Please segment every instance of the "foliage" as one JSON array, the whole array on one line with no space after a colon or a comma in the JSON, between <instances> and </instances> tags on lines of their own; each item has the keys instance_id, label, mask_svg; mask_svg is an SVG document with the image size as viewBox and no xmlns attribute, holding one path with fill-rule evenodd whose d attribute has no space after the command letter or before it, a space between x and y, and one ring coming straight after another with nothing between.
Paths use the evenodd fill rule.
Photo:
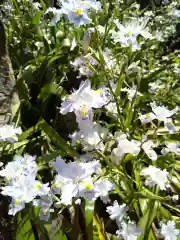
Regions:
<instances>
[{"instance_id":1,"label":"foliage","mask_svg":"<svg viewBox=\"0 0 180 240\"><path fill-rule=\"evenodd\" d=\"M10 197L9 215L13 215L14 230L12 234L16 240L27 239L89 239L142 239L146 240L165 239L179 239L180 219L179 201L180 181L180 166L179 162L180 150L179 134L180 124L180 117L178 109L180 102L179 91L180 93L179 68L180 57L177 45L169 45L169 40L179 39L178 23L180 16L180 1L151 1L148 8L133 1L119 0L98 2L94 0L80 1L51 1L41 0L37 2L21 0L13 0L2 3L0 16L5 25L9 52L16 80L16 85L21 103L9 131L6 125L0 127L0 144L2 166L0 170L2 195ZM23 131L17 132L17 127Z\"/></svg>"}]
</instances>

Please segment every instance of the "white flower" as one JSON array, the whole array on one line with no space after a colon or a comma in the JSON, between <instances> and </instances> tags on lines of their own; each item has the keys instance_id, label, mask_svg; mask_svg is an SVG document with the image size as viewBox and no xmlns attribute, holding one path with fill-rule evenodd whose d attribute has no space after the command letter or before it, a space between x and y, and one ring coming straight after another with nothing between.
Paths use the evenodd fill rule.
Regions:
<instances>
[{"instance_id":1,"label":"white flower","mask_svg":"<svg viewBox=\"0 0 180 240\"><path fill-rule=\"evenodd\" d=\"M111 102L109 103L104 107L108 110L107 111L114 115L117 115L118 114L117 110L117 106L115 102ZM122 112L122 108L120 108L120 112Z\"/></svg>"},{"instance_id":2,"label":"white flower","mask_svg":"<svg viewBox=\"0 0 180 240\"><path fill-rule=\"evenodd\" d=\"M57 10L57 9L53 7L49 7L45 12L44 15L49 14L47 13L51 12L55 14Z\"/></svg>"},{"instance_id":3,"label":"white flower","mask_svg":"<svg viewBox=\"0 0 180 240\"><path fill-rule=\"evenodd\" d=\"M125 36L122 32L118 31L119 32L112 30L111 29L112 38L115 43L119 43L120 42L122 47L127 47L131 46L133 52L140 49L141 45L136 41L136 35L134 34L130 34L130 36L126 35Z\"/></svg>"},{"instance_id":4,"label":"white flower","mask_svg":"<svg viewBox=\"0 0 180 240\"><path fill-rule=\"evenodd\" d=\"M155 93L157 90L165 88L165 83L164 85L161 81L157 80L156 82L152 82L148 84L149 86L149 90L148 91L153 94L155 94Z\"/></svg>"},{"instance_id":5,"label":"white flower","mask_svg":"<svg viewBox=\"0 0 180 240\"><path fill-rule=\"evenodd\" d=\"M103 202L106 203L110 201L108 194L110 190L111 191L112 191L114 187L114 183L113 185L108 179L99 179L99 180L95 182L93 189L95 193L94 196L95 194L95 199L99 197L100 197Z\"/></svg>"},{"instance_id":6,"label":"white flower","mask_svg":"<svg viewBox=\"0 0 180 240\"><path fill-rule=\"evenodd\" d=\"M153 148L155 145L153 141L151 140L146 141L146 139L145 137L142 145L142 147L146 154L152 161L156 161L157 159L157 155L155 151L154 152Z\"/></svg>"},{"instance_id":7,"label":"white flower","mask_svg":"<svg viewBox=\"0 0 180 240\"><path fill-rule=\"evenodd\" d=\"M171 14L174 19L176 19L180 17L180 10L179 10L175 8L173 8L170 14Z\"/></svg>"},{"instance_id":8,"label":"white flower","mask_svg":"<svg viewBox=\"0 0 180 240\"><path fill-rule=\"evenodd\" d=\"M170 198L175 202L179 200L179 195L174 195Z\"/></svg>"},{"instance_id":9,"label":"white flower","mask_svg":"<svg viewBox=\"0 0 180 240\"><path fill-rule=\"evenodd\" d=\"M25 154L23 157L18 155L14 156L13 161L8 163L5 167L5 168L0 171L0 176L6 177L9 181L9 179L14 179L22 176L23 175L28 175L35 176L37 171L37 165L35 161L36 157L32 156L28 155L30 154Z\"/></svg>"},{"instance_id":10,"label":"white flower","mask_svg":"<svg viewBox=\"0 0 180 240\"><path fill-rule=\"evenodd\" d=\"M87 124L91 122L79 122L79 127L80 131L73 134L69 136L72 140L72 144L75 145L76 141L80 141L86 151L89 150L95 149L99 149L103 151L104 147L104 145L102 141L105 139L108 133L108 129L100 126L101 125L97 123Z\"/></svg>"},{"instance_id":11,"label":"white flower","mask_svg":"<svg viewBox=\"0 0 180 240\"><path fill-rule=\"evenodd\" d=\"M106 208L106 212L111 216L109 217L113 220L116 220L118 224L119 223L123 220L123 219L125 215L127 210L128 210L128 206L127 208L126 204L119 205L117 201L114 201L113 204L113 206L109 206Z\"/></svg>"},{"instance_id":12,"label":"white flower","mask_svg":"<svg viewBox=\"0 0 180 240\"><path fill-rule=\"evenodd\" d=\"M154 113L156 118L160 121L163 121L167 119L168 118L169 118L176 113L177 113L178 109L178 107L177 107L172 110L168 110L166 107L162 106L157 106L155 102L154 102L150 104L153 112Z\"/></svg>"},{"instance_id":13,"label":"white flower","mask_svg":"<svg viewBox=\"0 0 180 240\"><path fill-rule=\"evenodd\" d=\"M54 16L52 20L52 23L55 24L59 21L62 15L62 13L61 9L57 9L54 7L50 7L45 11L44 15L49 14L47 13L52 12Z\"/></svg>"},{"instance_id":14,"label":"white flower","mask_svg":"<svg viewBox=\"0 0 180 240\"><path fill-rule=\"evenodd\" d=\"M179 235L180 235L180 230L176 229L176 225L174 221L168 221L167 224L163 223L161 225L161 234L165 237L164 240L177 240Z\"/></svg>"},{"instance_id":15,"label":"white flower","mask_svg":"<svg viewBox=\"0 0 180 240\"><path fill-rule=\"evenodd\" d=\"M103 51L102 55L103 54L104 61L105 63L105 67L107 70L111 70L115 71L116 70L117 72L117 63L115 58L112 54L112 53L109 48L107 48Z\"/></svg>"},{"instance_id":16,"label":"white flower","mask_svg":"<svg viewBox=\"0 0 180 240\"><path fill-rule=\"evenodd\" d=\"M163 42L164 40L164 36L162 31L158 30L156 30L155 34L155 38L158 42L159 41Z\"/></svg>"},{"instance_id":17,"label":"white flower","mask_svg":"<svg viewBox=\"0 0 180 240\"><path fill-rule=\"evenodd\" d=\"M106 34L105 33L105 27L100 25L97 25L96 28L98 32L102 35Z\"/></svg>"},{"instance_id":18,"label":"white flower","mask_svg":"<svg viewBox=\"0 0 180 240\"><path fill-rule=\"evenodd\" d=\"M83 105L84 109L86 105L86 110L88 110L92 108L100 108L105 104L106 104L103 91L102 89L96 90L92 90L91 88L91 84L89 80L84 81L86 82L82 82L78 90L73 92L70 96L68 96L62 104L60 110L61 113L64 114L69 113L67 112L72 112L76 110L82 110L80 109Z\"/></svg>"},{"instance_id":19,"label":"white flower","mask_svg":"<svg viewBox=\"0 0 180 240\"><path fill-rule=\"evenodd\" d=\"M139 118L143 124L151 122L155 119L158 119L160 121L164 121L164 124L167 129L171 132L177 131L176 130L176 129L172 122L171 118L170 117L175 114L177 113L178 109L178 107L177 107L172 110L168 110L166 107L162 106L157 106L155 102L154 102L150 104L152 109L153 113L151 112L147 114L143 115L142 114Z\"/></svg>"},{"instance_id":20,"label":"white flower","mask_svg":"<svg viewBox=\"0 0 180 240\"><path fill-rule=\"evenodd\" d=\"M57 9L51 8L46 10L45 14L50 11L54 13L54 17L52 20L53 23L57 23L60 19L63 14L68 20L74 24L74 26L78 26L85 25L91 23L91 20L88 15L88 11L91 9L96 11L100 10L101 5L99 4L101 3L94 1L96 0L66 0L68 1L59 0L58 2L61 9Z\"/></svg>"},{"instance_id":21,"label":"white flower","mask_svg":"<svg viewBox=\"0 0 180 240\"><path fill-rule=\"evenodd\" d=\"M149 176L146 181L145 184L151 186L158 185L161 190L165 190L166 188L167 183L168 185L168 174L169 174L166 170L162 170L154 166L150 166L146 168L145 168L141 171L140 175L145 176Z\"/></svg>"},{"instance_id":22,"label":"white flower","mask_svg":"<svg viewBox=\"0 0 180 240\"><path fill-rule=\"evenodd\" d=\"M169 2L169 0L163 0L162 3L164 4L168 4Z\"/></svg>"},{"instance_id":23,"label":"white flower","mask_svg":"<svg viewBox=\"0 0 180 240\"><path fill-rule=\"evenodd\" d=\"M41 196L46 195L49 193L50 189L48 185L49 184L43 184L39 181L35 180L37 171L37 165L35 161L35 157L33 157L27 154L23 156L16 155L13 160L13 161L8 163L5 167L5 168L0 171L0 175L4 177L6 177L7 181L6 184L8 184L0 189L2 189L1 194L12 197L12 202L10 206L9 213L11 215L15 215L16 213L24 208L24 204L27 203L31 202L36 196Z\"/></svg>"},{"instance_id":24,"label":"white flower","mask_svg":"<svg viewBox=\"0 0 180 240\"><path fill-rule=\"evenodd\" d=\"M149 113L142 115L140 113L140 117L139 118L143 125L144 124L149 123L153 121L156 117L155 116L151 111L150 113Z\"/></svg>"},{"instance_id":25,"label":"white flower","mask_svg":"<svg viewBox=\"0 0 180 240\"><path fill-rule=\"evenodd\" d=\"M19 128L15 128L14 125L9 125L7 124L0 127L0 140L2 141L6 141L13 142L18 140L17 134L18 135L19 135L23 132L22 131L20 127Z\"/></svg>"},{"instance_id":26,"label":"white flower","mask_svg":"<svg viewBox=\"0 0 180 240\"><path fill-rule=\"evenodd\" d=\"M41 4L39 2L36 2L32 3L33 7L37 10L39 11L41 7Z\"/></svg>"},{"instance_id":27,"label":"white flower","mask_svg":"<svg viewBox=\"0 0 180 240\"><path fill-rule=\"evenodd\" d=\"M163 148L161 152L164 156L165 155L169 153L169 152L173 152L178 155L180 155L180 149L177 143L178 142L171 142L167 141L165 142L166 148Z\"/></svg>"},{"instance_id":28,"label":"white flower","mask_svg":"<svg viewBox=\"0 0 180 240\"><path fill-rule=\"evenodd\" d=\"M91 68L90 70L89 64L90 65L94 65L98 64L96 60L90 55L92 54L88 54L85 56L81 56L77 58L72 62L71 63L74 68L74 69L79 71L80 76L83 75L88 77L89 76L95 75L94 74L94 73Z\"/></svg>"},{"instance_id":29,"label":"white flower","mask_svg":"<svg viewBox=\"0 0 180 240\"><path fill-rule=\"evenodd\" d=\"M80 106L78 110L75 110L76 120L79 126L80 131L83 132L87 132L87 129L93 128L93 113L92 108L88 109L90 108L85 104L81 106Z\"/></svg>"},{"instance_id":30,"label":"white flower","mask_svg":"<svg viewBox=\"0 0 180 240\"><path fill-rule=\"evenodd\" d=\"M12 14L14 10L14 7L12 2L10 1L6 1L4 2L0 2L4 4L0 4L0 7L1 9L4 13L6 17L6 18L11 17L14 15Z\"/></svg>"},{"instance_id":31,"label":"white flower","mask_svg":"<svg viewBox=\"0 0 180 240\"><path fill-rule=\"evenodd\" d=\"M123 237L124 240L137 240L139 235L141 234L141 232L139 228L137 228L136 223L134 221L130 221L127 223L123 221L120 225L120 229L115 233L117 234L119 238L122 237Z\"/></svg>"},{"instance_id":32,"label":"white flower","mask_svg":"<svg viewBox=\"0 0 180 240\"><path fill-rule=\"evenodd\" d=\"M135 156L139 154L140 150L140 145L141 143L135 140L133 140L129 141L126 136L126 135L122 133L116 132L115 135L116 139L118 143L118 144L117 148L113 149L112 156L112 160L116 162L118 164L119 162L124 156L127 153L131 154Z\"/></svg>"},{"instance_id":33,"label":"white flower","mask_svg":"<svg viewBox=\"0 0 180 240\"><path fill-rule=\"evenodd\" d=\"M122 88L121 91L123 92L127 92L128 98L131 102L136 94L138 95L136 96L144 96L139 92L137 91L137 87L134 85L133 84L132 88Z\"/></svg>"},{"instance_id":34,"label":"white flower","mask_svg":"<svg viewBox=\"0 0 180 240\"><path fill-rule=\"evenodd\" d=\"M80 132L74 131L76 132L72 132L74 133L68 135L68 136L71 140L71 144L72 146L76 146L77 142L79 142L81 138L81 136Z\"/></svg>"},{"instance_id":35,"label":"white flower","mask_svg":"<svg viewBox=\"0 0 180 240\"><path fill-rule=\"evenodd\" d=\"M91 191L93 188L93 183L91 177L91 175L98 172L99 174L100 165L98 161L94 161L86 163L78 162L71 162L66 164L61 158L57 158L56 160L57 161L52 163L52 166L55 167L55 168L58 173L55 180L54 187L56 192L59 193L61 192L61 203L67 205L72 203L72 198L78 196L79 198L82 194L84 196L86 192Z\"/></svg>"},{"instance_id":36,"label":"white flower","mask_svg":"<svg viewBox=\"0 0 180 240\"><path fill-rule=\"evenodd\" d=\"M50 194L46 194L48 195L44 195L40 197L42 198L33 200L33 205L35 206L39 206L40 208L40 220L48 221L50 216L50 210L51 210L50 208L53 202L52 195Z\"/></svg>"},{"instance_id":37,"label":"white flower","mask_svg":"<svg viewBox=\"0 0 180 240\"><path fill-rule=\"evenodd\" d=\"M36 196L40 196L45 195L49 192L50 188L45 183L44 185L42 184L38 181L34 179L34 175L33 177L29 176L24 176L24 175L19 178L15 179L14 180L10 182L10 184L4 187L2 187L2 194L5 195L12 197L12 198L21 202L27 203L32 201Z\"/></svg>"},{"instance_id":38,"label":"white flower","mask_svg":"<svg viewBox=\"0 0 180 240\"><path fill-rule=\"evenodd\" d=\"M11 215L15 216L15 214L23 209L24 209L25 205L24 203L19 201L20 200L16 200L12 199L12 201L9 207L9 209L8 214Z\"/></svg>"},{"instance_id":39,"label":"white flower","mask_svg":"<svg viewBox=\"0 0 180 240\"><path fill-rule=\"evenodd\" d=\"M173 133L177 131L176 127L175 127L171 118L168 118L164 120L164 125L169 131L169 132Z\"/></svg>"},{"instance_id":40,"label":"white flower","mask_svg":"<svg viewBox=\"0 0 180 240\"><path fill-rule=\"evenodd\" d=\"M139 47L136 39L139 34L145 38L149 38L153 37L151 35L146 28L147 23L149 19L150 18L144 17L146 18L132 18L132 20L125 23L125 25L120 24L118 20L115 20L115 23L119 31L112 31L112 37L114 41L115 42L119 42L121 43L123 47L127 47L131 45L133 48L133 50L139 49Z\"/></svg>"}]
</instances>

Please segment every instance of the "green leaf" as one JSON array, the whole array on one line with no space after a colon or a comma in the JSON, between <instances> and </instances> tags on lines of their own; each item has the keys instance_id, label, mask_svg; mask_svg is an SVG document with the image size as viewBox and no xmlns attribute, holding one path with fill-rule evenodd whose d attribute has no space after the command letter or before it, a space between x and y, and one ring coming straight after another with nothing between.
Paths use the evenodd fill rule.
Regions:
<instances>
[{"instance_id":1,"label":"green leaf","mask_svg":"<svg viewBox=\"0 0 180 240\"><path fill-rule=\"evenodd\" d=\"M161 220L163 218L170 220L172 219L172 217L170 213L167 209L162 206L159 208L159 212L161 216Z\"/></svg>"},{"instance_id":2,"label":"green leaf","mask_svg":"<svg viewBox=\"0 0 180 240\"><path fill-rule=\"evenodd\" d=\"M47 84L41 88L41 91L38 97L39 99L43 99L43 100L47 99L47 97L51 94L57 94L58 85L55 83L49 83Z\"/></svg>"},{"instance_id":3,"label":"green leaf","mask_svg":"<svg viewBox=\"0 0 180 240\"><path fill-rule=\"evenodd\" d=\"M143 213L143 216L140 218L139 223L140 228L144 230L146 232L150 227L156 216L158 210L160 206L160 205L159 201L149 200L148 203L147 207Z\"/></svg>"},{"instance_id":4,"label":"green leaf","mask_svg":"<svg viewBox=\"0 0 180 240\"><path fill-rule=\"evenodd\" d=\"M11 152L25 145L29 142L28 140L24 140L22 141L16 142L12 144L6 144L6 146L4 147L0 147L0 152L7 151L10 153Z\"/></svg>"},{"instance_id":5,"label":"green leaf","mask_svg":"<svg viewBox=\"0 0 180 240\"><path fill-rule=\"evenodd\" d=\"M29 102L29 97L30 99L29 94L29 90L27 85L24 80L24 78L23 80L22 78L18 80L16 84L16 86L20 95L21 99L23 99Z\"/></svg>"},{"instance_id":6,"label":"green leaf","mask_svg":"<svg viewBox=\"0 0 180 240\"><path fill-rule=\"evenodd\" d=\"M104 240L106 239L106 235L104 227L104 225L103 221L100 220L98 215L96 212L94 215L93 221L97 231L98 237L99 240Z\"/></svg>"},{"instance_id":7,"label":"green leaf","mask_svg":"<svg viewBox=\"0 0 180 240\"><path fill-rule=\"evenodd\" d=\"M32 234L28 236L29 231L30 232L32 233L32 228L29 216L27 215L23 217L22 217L21 213L22 212L18 213L17 218L17 227L18 227L16 231L16 240L35 240L34 236L32 235L34 234Z\"/></svg>"},{"instance_id":8,"label":"green leaf","mask_svg":"<svg viewBox=\"0 0 180 240\"><path fill-rule=\"evenodd\" d=\"M61 54L57 54L59 55L54 56L49 59L48 64L49 65L56 61L58 59L62 58L64 56Z\"/></svg>"},{"instance_id":9,"label":"green leaf","mask_svg":"<svg viewBox=\"0 0 180 240\"><path fill-rule=\"evenodd\" d=\"M54 159L58 156L60 155L63 156L63 152L61 150L58 150L54 151L51 153L46 154L42 155L43 156L38 158L40 161L41 158L47 162L48 162Z\"/></svg>"},{"instance_id":10,"label":"green leaf","mask_svg":"<svg viewBox=\"0 0 180 240\"><path fill-rule=\"evenodd\" d=\"M43 11L39 11L34 17L32 20L32 24L37 25L40 21L41 17L43 13Z\"/></svg>"},{"instance_id":11,"label":"green leaf","mask_svg":"<svg viewBox=\"0 0 180 240\"><path fill-rule=\"evenodd\" d=\"M85 206L85 214L86 226L86 230L88 235L88 239L93 239L93 224L94 208L94 203L86 201Z\"/></svg>"},{"instance_id":12,"label":"green leaf","mask_svg":"<svg viewBox=\"0 0 180 240\"><path fill-rule=\"evenodd\" d=\"M66 155L68 155L74 158L77 157L75 158L79 157L79 156L75 150L73 150L73 148L69 145L67 143L53 128L44 121L41 121L40 125L39 123L39 129L40 129L46 133L54 144Z\"/></svg>"},{"instance_id":13,"label":"green leaf","mask_svg":"<svg viewBox=\"0 0 180 240\"><path fill-rule=\"evenodd\" d=\"M21 141L26 139L34 133L40 130L39 129L40 124L44 122L44 120L39 121L35 126L34 126L28 129L22 133L19 137L19 141Z\"/></svg>"},{"instance_id":14,"label":"green leaf","mask_svg":"<svg viewBox=\"0 0 180 240\"><path fill-rule=\"evenodd\" d=\"M57 155L59 151L60 153L61 151L62 155L68 155L74 158L78 158L79 156L75 150L57 133L45 120L41 120L34 126L28 129L27 131L23 132L19 138L20 141L24 140L34 133L40 130L42 131L49 137L50 141L57 146L59 150L58 149ZM54 156L56 156L55 151L53 154L55 154ZM52 157L50 156L49 156L50 158Z\"/></svg>"},{"instance_id":15,"label":"green leaf","mask_svg":"<svg viewBox=\"0 0 180 240\"><path fill-rule=\"evenodd\" d=\"M152 200L166 201L167 199L163 197L161 197L153 193L147 189L145 188L144 187L142 192L138 192L134 193L135 197L141 198L154 199Z\"/></svg>"},{"instance_id":16,"label":"green leaf","mask_svg":"<svg viewBox=\"0 0 180 240\"><path fill-rule=\"evenodd\" d=\"M63 240L67 240L67 238L65 234L64 235L63 231L58 231L58 233L54 236L53 240L61 240L59 239Z\"/></svg>"}]
</instances>

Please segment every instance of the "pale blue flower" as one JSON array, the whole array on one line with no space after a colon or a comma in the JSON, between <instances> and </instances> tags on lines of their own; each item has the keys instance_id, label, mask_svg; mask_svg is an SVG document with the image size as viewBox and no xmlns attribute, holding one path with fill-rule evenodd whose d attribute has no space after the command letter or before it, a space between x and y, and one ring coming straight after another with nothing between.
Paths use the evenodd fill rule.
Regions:
<instances>
[{"instance_id":1,"label":"pale blue flower","mask_svg":"<svg viewBox=\"0 0 180 240\"><path fill-rule=\"evenodd\" d=\"M180 150L179 146L177 142L171 142L167 141L165 142L166 148L163 148L161 152L164 156L165 155L169 153L170 152L172 152L178 155L180 155Z\"/></svg>"},{"instance_id":2,"label":"pale blue flower","mask_svg":"<svg viewBox=\"0 0 180 240\"><path fill-rule=\"evenodd\" d=\"M100 163L98 161L94 161L86 163L77 162L70 162L66 164L61 158L57 158L56 160L57 161L52 163L52 165L56 170L59 174L56 176L54 184L53 183L54 190L57 194L61 193L61 203L65 205L72 204L72 201L73 197L84 197L88 191L90 193L93 188L93 182L91 178L91 175L97 172L97 171L100 167Z\"/></svg>"},{"instance_id":3,"label":"pale blue flower","mask_svg":"<svg viewBox=\"0 0 180 240\"><path fill-rule=\"evenodd\" d=\"M126 214L126 213L128 209L127 205L125 204L119 205L117 201L116 200L113 202L113 206L108 206L106 209L106 211L110 216L109 215L110 219L115 220L117 220L115 221L119 224L123 219Z\"/></svg>"},{"instance_id":4,"label":"pale blue flower","mask_svg":"<svg viewBox=\"0 0 180 240\"><path fill-rule=\"evenodd\" d=\"M170 131L168 132L175 133L177 131L176 127L175 127L171 118L166 119L164 121L164 126Z\"/></svg>"},{"instance_id":5,"label":"pale blue flower","mask_svg":"<svg viewBox=\"0 0 180 240\"><path fill-rule=\"evenodd\" d=\"M8 141L12 143L16 141L18 141L18 134L19 136L22 132L22 131L20 127L16 128L13 123L12 125L4 124L6 125L1 126L0 129L0 141Z\"/></svg>"},{"instance_id":6,"label":"pale blue flower","mask_svg":"<svg viewBox=\"0 0 180 240\"><path fill-rule=\"evenodd\" d=\"M153 121L155 119L159 119L157 120L162 121L164 122L164 126L171 132L176 132L176 128L173 124L171 117L172 116L177 113L178 109L178 106L177 106L173 109L172 110L168 110L166 107L162 106L157 106L155 102L151 103L150 103L152 110L153 111L144 115L140 115L139 119L141 120L142 124L149 123Z\"/></svg>"},{"instance_id":7,"label":"pale blue flower","mask_svg":"<svg viewBox=\"0 0 180 240\"><path fill-rule=\"evenodd\" d=\"M40 220L48 221L50 216L51 209L49 208L52 206L53 202L53 198L52 194L50 194L46 195L41 196L41 198L40 199L36 199L33 201L33 205L36 206L40 207L40 211L39 216L40 216Z\"/></svg>"},{"instance_id":8,"label":"pale blue flower","mask_svg":"<svg viewBox=\"0 0 180 240\"><path fill-rule=\"evenodd\" d=\"M10 207L8 213L10 215L16 216L15 215L15 214L23 209L24 209L25 205L23 202L16 200L12 199L12 201L9 207Z\"/></svg>"},{"instance_id":9,"label":"pale blue flower","mask_svg":"<svg viewBox=\"0 0 180 240\"><path fill-rule=\"evenodd\" d=\"M110 200L108 193L113 190L114 186L113 182L112 184L108 179L99 179L99 180L95 182L94 187L94 196L96 200L99 196L100 198L104 203L108 203Z\"/></svg>"},{"instance_id":10,"label":"pale blue flower","mask_svg":"<svg viewBox=\"0 0 180 240\"><path fill-rule=\"evenodd\" d=\"M54 17L52 20L53 23L57 23L60 19L63 14L71 23L72 23L76 26L86 25L90 23L91 23L91 18L89 18L89 12L90 10L94 10L96 11L100 10L101 5L100 3L95 1L96 0L71 0L63 1L65 0L60 0L58 1L60 8L61 9L50 8L44 13L53 12L54 16Z\"/></svg>"},{"instance_id":11,"label":"pale blue flower","mask_svg":"<svg viewBox=\"0 0 180 240\"><path fill-rule=\"evenodd\" d=\"M135 222L134 221L130 221L127 223L124 221L123 221L120 226L120 228L116 233L120 239L122 238L128 240L135 240L140 239L137 237L141 234L141 230L138 228L137 227Z\"/></svg>"},{"instance_id":12,"label":"pale blue flower","mask_svg":"<svg viewBox=\"0 0 180 240\"><path fill-rule=\"evenodd\" d=\"M90 55L92 54L88 54L84 56L81 56L77 58L72 62L71 63L74 68L74 69L79 71L79 75L90 76L94 75L94 72L89 68L89 64L93 65L97 65L99 63Z\"/></svg>"},{"instance_id":13,"label":"pale blue flower","mask_svg":"<svg viewBox=\"0 0 180 240\"><path fill-rule=\"evenodd\" d=\"M16 155L14 156L13 161L8 163L5 167L5 168L0 171L0 176L4 177L9 180L15 180L23 175L30 175L35 177L37 170L37 165L35 161L36 157L32 156L28 155L30 154L25 154L24 156Z\"/></svg>"},{"instance_id":14,"label":"pale blue flower","mask_svg":"<svg viewBox=\"0 0 180 240\"><path fill-rule=\"evenodd\" d=\"M38 181L34 179L34 176L24 176L24 175L19 178L15 179L9 183L9 185L2 187L2 191L1 194L12 197L13 199L17 199L21 202L28 203L32 201L36 196L40 196L45 195L49 193L50 189L47 185L48 184L43 184Z\"/></svg>"},{"instance_id":15,"label":"pale blue flower","mask_svg":"<svg viewBox=\"0 0 180 240\"><path fill-rule=\"evenodd\" d=\"M167 169L161 170L161 169L151 165L149 167L145 168L141 171L140 175L144 176L148 176L147 181L146 179L145 185L152 186L157 185L161 190L165 190L168 183L168 177L169 173L165 170Z\"/></svg>"},{"instance_id":16,"label":"pale blue flower","mask_svg":"<svg viewBox=\"0 0 180 240\"><path fill-rule=\"evenodd\" d=\"M80 84L80 86L78 90L73 92L71 95L69 95L61 105L60 110L61 114L65 115L66 114L69 112L71 112L79 110L81 111L81 107L87 107L87 111L91 109L92 108L100 108L104 105L105 105L107 100L104 91L104 89L100 89L96 90L91 89L91 83L88 79Z\"/></svg>"},{"instance_id":17,"label":"pale blue flower","mask_svg":"<svg viewBox=\"0 0 180 240\"><path fill-rule=\"evenodd\" d=\"M176 225L175 221L171 220L173 221L168 221L167 224L166 224L162 222L161 223L161 233L164 237L164 240L177 240L178 238L179 235L180 237L180 230L176 229Z\"/></svg>"},{"instance_id":18,"label":"pale blue flower","mask_svg":"<svg viewBox=\"0 0 180 240\"><path fill-rule=\"evenodd\" d=\"M163 4L168 4L169 2L169 0L163 0L162 3Z\"/></svg>"},{"instance_id":19,"label":"pale blue flower","mask_svg":"<svg viewBox=\"0 0 180 240\"><path fill-rule=\"evenodd\" d=\"M174 20L175 19L176 19L180 17L180 10L179 10L175 8L173 8L171 14Z\"/></svg>"},{"instance_id":20,"label":"pale blue flower","mask_svg":"<svg viewBox=\"0 0 180 240\"><path fill-rule=\"evenodd\" d=\"M131 21L127 21L123 26L118 20L115 20L115 23L118 29L118 31L111 30L112 36L113 39L115 43L120 42L122 47L126 47L131 46L133 51L140 49L140 44L138 44L137 40L137 36L140 35L146 39L150 38L152 37L147 28L146 27L149 18L145 17L146 18L132 18L132 20Z\"/></svg>"},{"instance_id":21,"label":"pale blue flower","mask_svg":"<svg viewBox=\"0 0 180 240\"><path fill-rule=\"evenodd\" d=\"M155 151L154 152L153 147L157 146L152 142L154 141L150 140L147 140L147 138L148 137L144 136L142 138L142 147L146 154L149 158L150 159L153 161L156 161L157 159L157 155Z\"/></svg>"}]
</instances>

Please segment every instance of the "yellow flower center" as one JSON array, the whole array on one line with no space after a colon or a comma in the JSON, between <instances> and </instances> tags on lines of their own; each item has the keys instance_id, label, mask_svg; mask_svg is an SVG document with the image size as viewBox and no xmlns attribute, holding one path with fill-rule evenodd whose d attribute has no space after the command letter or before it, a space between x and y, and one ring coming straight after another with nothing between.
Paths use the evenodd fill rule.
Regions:
<instances>
[{"instance_id":1,"label":"yellow flower center","mask_svg":"<svg viewBox=\"0 0 180 240\"><path fill-rule=\"evenodd\" d=\"M103 94L103 90L101 89L97 89L99 90L92 90L93 97L94 96L98 96L97 97L102 95Z\"/></svg>"},{"instance_id":2,"label":"yellow flower center","mask_svg":"<svg viewBox=\"0 0 180 240\"><path fill-rule=\"evenodd\" d=\"M150 114L146 114L146 118L148 119L152 116Z\"/></svg>"},{"instance_id":3,"label":"yellow flower center","mask_svg":"<svg viewBox=\"0 0 180 240\"><path fill-rule=\"evenodd\" d=\"M84 182L83 181L83 186L88 190L92 190L93 188L93 187L90 183Z\"/></svg>"},{"instance_id":4,"label":"yellow flower center","mask_svg":"<svg viewBox=\"0 0 180 240\"><path fill-rule=\"evenodd\" d=\"M149 156L152 157L153 156L152 152L149 152Z\"/></svg>"},{"instance_id":5,"label":"yellow flower center","mask_svg":"<svg viewBox=\"0 0 180 240\"><path fill-rule=\"evenodd\" d=\"M78 9L73 13L77 16L79 16L83 14L83 13L82 9Z\"/></svg>"},{"instance_id":6,"label":"yellow flower center","mask_svg":"<svg viewBox=\"0 0 180 240\"><path fill-rule=\"evenodd\" d=\"M45 217L47 214L47 210L46 209L42 209L42 213Z\"/></svg>"},{"instance_id":7,"label":"yellow flower center","mask_svg":"<svg viewBox=\"0 0 180 240\"><path fill-rule=\"evenodd\" d=\"M172 120L169 120L168 123L169 126L173 126Z\"/></svg>"},{"instance_id":8,"label":"yellow flower center","mask_svg":"<svg viewBox=\"0 0 180 240\"><path fill-rule=\"evenodd\" d=\"M37 190L39 190L41 188L41 184L39 183L37 184L33 187Z\"/></svg>"},{"instance_id":9,"label":"yellow flower center","mask_svg":"<svg viewBox=\"0 0 180 240\"><path fill-rule=\"evenodd\" d=\"M20 201L19 200L15 200L14 205L17 206L19 205Z\"/></svg>"},{"instance_id":10,"label":"yellow flower center","mask_svg":"<svg viewBox=\"0 0 180 240\"><path fill-rule=\"evenodd\" d=\"M133 33L132 32L128 32L128 34L130 37Z\"/></svg>"},{"instance_id":11,"label":"yellow flower center","mask_svg":"<svg viewBox=\"0 0 180 240\"><path fill-rule=\"evenodd\" d=\"M100 94L98 95L101 95L103 94L103 91L104 90L100 89L96 91Z\"/></svg>"},{"instance_id":12,"label":"yellow flower center","mask_svg":"<svg viewBox=\"0 0 180 240\"><path fill-rule=\"evenodd\" d=\"M86 105L83 105L81 108L81 109L80 113L83 118L87 117L88 113Z\"/></svg>"}]
</instances>

